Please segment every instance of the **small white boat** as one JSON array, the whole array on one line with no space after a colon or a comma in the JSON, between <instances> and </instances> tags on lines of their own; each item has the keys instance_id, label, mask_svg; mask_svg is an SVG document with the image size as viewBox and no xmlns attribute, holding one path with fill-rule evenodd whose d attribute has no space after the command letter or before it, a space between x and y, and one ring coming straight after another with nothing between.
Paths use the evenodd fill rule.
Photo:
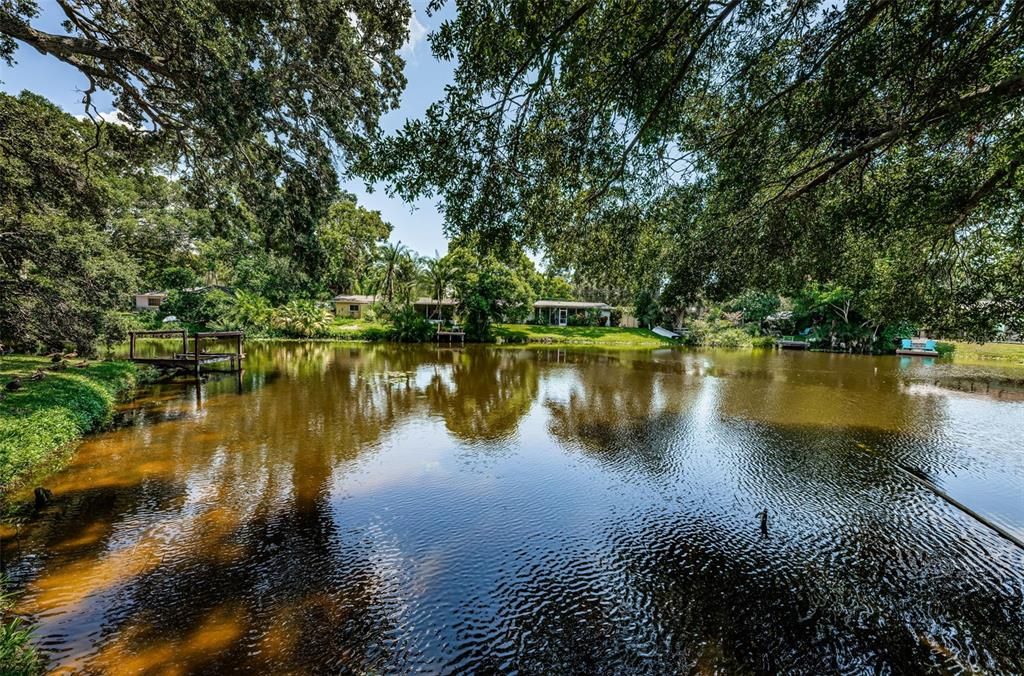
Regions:
<instances>
[{"instance_id":1,"label":"small white boat","mask_svg":"<svg viewBox=\"0 0 1024 676\"><path fill-rule=\"evenodd\" d=\"M682 336L674 332L659 326L657 326L652 329L652 332L659 336L671 339L678 339Z\"/></svg>"}]
</instances>

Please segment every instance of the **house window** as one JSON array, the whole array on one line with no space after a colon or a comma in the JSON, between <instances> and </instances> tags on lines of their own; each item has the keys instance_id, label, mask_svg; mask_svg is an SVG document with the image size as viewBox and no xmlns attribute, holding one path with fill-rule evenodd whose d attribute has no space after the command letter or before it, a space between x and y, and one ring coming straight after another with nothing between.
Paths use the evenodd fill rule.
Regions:
<instances>
[{"instance_id":1,"label":"house window","mask_svg":"<svg viewBox=\"0 0 1024 676\"><path fill-rule=\"evenodd\" d=\"M349 312L353 314L355 314L359 313L360 307L359 305L349 305Z\"/></svg>"},{"instance_id":2,"label":"house window","mask_svg":"<svg viewBox=\"0 0 1024 676\"><path fill-rule=\"evenodd\" d=\"M160 307L162 299L158 297L147 297L147 305L150 307Z\"/></svg>"}]
</instances>

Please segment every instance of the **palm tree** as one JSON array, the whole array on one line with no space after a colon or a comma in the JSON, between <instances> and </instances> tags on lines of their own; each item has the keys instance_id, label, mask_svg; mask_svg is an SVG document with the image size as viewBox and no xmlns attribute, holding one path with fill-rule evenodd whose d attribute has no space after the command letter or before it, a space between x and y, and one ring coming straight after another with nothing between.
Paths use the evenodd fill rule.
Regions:
<instances>
[{"instance_id":1,"label":"palm tree","mask_svg":"<svg viewBox=\"0 0 1024 676\"><path fill-rule=\"evenodd\" d=\"M224 312L222 322L225 326L234 329L240 328L257 329L263 329L269 321L272 311L270 304L263 298L255 293L238 290L233 299Z\"/></svg>"},{"instance_id":2,"label":"palm tree","mask_svg":"<svg viewBox=\"0 0 1024 676\"><path fill-rule=\"evenodd\" d=\"M447 257L441 257L435 250L435 258L422 258L423 276L423 282L429 288L433 299L437 300L436 311L436 316L441 317L441 302L447 295L452 282L453 268L451 260Z\"/></svg>"},{"instance_id":3,"label":"palm tree","mask_svg":"<svg viewBox=\"0 0 1024 676\"><path fill-rule=\"evenodd\" d=\"M402 302L407 303L412 303L418 288L422 273L421 263L419 258L409 253L401 260L396 278L396 288Z\"/></svg>"},{"instance_id":4,"label":"palm tree","mask_svg":"<svg viewBox=\"0 0 1024 676\"><path fill-rule=\"evenodd\" d=\"M410 257L409 249L400 242L383 244L379 247L377 258L380 282L378 288L388 303L392 302L399 285L404 260Z\"/></svg>"}]
</instances>

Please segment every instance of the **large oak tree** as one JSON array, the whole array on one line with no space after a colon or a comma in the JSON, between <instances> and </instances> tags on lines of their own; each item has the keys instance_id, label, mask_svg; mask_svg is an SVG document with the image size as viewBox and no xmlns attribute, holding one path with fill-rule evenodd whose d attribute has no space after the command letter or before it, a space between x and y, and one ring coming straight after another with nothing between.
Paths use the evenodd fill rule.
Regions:
<instances>
[{"instance_id":1,"label":"large oak tree","mask_svg":"<svg viewBox=\"0 0 1024 676\"><path fill-rule=\"evenodd\" d=\"M559 264L572 264L613 286L656 266L673 296L726 295L752 285L785 289L799 286L808 277L871 285L889 294L890 311L938 326L986 330L999 321L1024 322L1024 259L1020 163L1024 156L1024 4L1017 0L931 1L854 0L836 5L816 1L490 0L467 3L431 37L436 56L458 60L454 84L421 120L413 121L385 145L376 169L404 196L440 194L447 222L454 232L483 231L485 242L512 239L548 249Z\"/></svg>"},{"instance_id":2,"label":"large oak tree","mask_svg":"<svg viewBox=\"0 0 1024 676\"><path fill-rule=\"evenodd\" d=\"M39 8L34 0L0 0L0 58L12 65L17 45L25 44L78 70L85 77L84 112L98 120L94 97L99 89L111 93L122 120L144 133L155 135L174 152L171 163L188 187L197 206L209 207L221 214L254 214L264 226L252 243L302 262L315 275L323 262L315 247L315 227L337 195L338 167L347 173L353 162L367 152L369 140L377 135L380 115L395 107L405 83L400 49L407 37L410 8L407 0L255 0L247 3L210 0L55 0L64 20L62 33L38 28Z\"/></svg>"}]
</instances>

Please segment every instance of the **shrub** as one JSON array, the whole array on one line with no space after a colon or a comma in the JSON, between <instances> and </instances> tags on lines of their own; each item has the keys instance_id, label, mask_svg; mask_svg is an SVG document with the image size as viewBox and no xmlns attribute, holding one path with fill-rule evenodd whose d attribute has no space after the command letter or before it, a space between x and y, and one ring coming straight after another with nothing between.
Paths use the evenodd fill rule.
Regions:
<instances>
[{"instance_id":1,"label":"shrub","mask_svg":"<svg viewBox=\"0 0 1024 676\"><path fill-rule=\"evenodd\" d=\"M6 616L14 604L12 596L7 593L4 588L6 581L0 577L0 674L25 675L43 674L43 661L40 655L30 643L31 635L31 629L18 618L13 618L8 621Z\"/></svg>"},{"instance_id":2,"label":"shrub","mask_svg":"<svg viewBox=\"0 0 1024 676\"><path fill-rule=\"evenodd\" d=\"M235 297L223 306L218 322L228 329L242 329L259 332L269 328L273 311L268 301L257 294L244 291L238 291Z\"/></svg>"},{"instance_id":3,"label":"shrub","mask_svg":"<svg viewBox=\"0 0 1024 676\"><path fill-rule=\"evenodd\" d=\"M752 338L749 334L725 320L708 320L692 320L686 325L689 330L690 342L695 345L710 347L725 347L734 348L751 346Z\"/></svg>"},{"instance_id":4,"label":"shrub","mask_svg":"<svg viewBox=\"0 0 1024 676\"><path fill-rule=\"evenodd\" d=\"M644 290L639 293L635 301L634 308L634 314L640 326L651 328L658 319L660 313L660 309L656 298L651 292Z\"/></svg>"},{"instance_id":5,"label":"shrub","mask_svg":"<svg viewBox=\"0 0 1024 676\"><path fill-rule=\"evenodd\" d=\"M752 348L771 348L775 346L776 342L775 338L772 336L756 336L751 339Z\"/></svg>"},{"instance_id":6,"label":"shrub","mask_svg":"<svg viewBox=\"0 0 1024 676\"><path fill-rule=\"evenodd\" d=\"M392 330L379 326L371 326L360 331L356 337L363 340L374 342L378 342L388 340Z\"/></svg>"},{"instance_id":7,"label":"shrub","mask_svg":"<svg viewBox=\"0 0 1024 676\"><path fill-rule=\"evenodd\" d=\"M143 313L119 312L105 314L100 324L99 340L106 349L105 353L108 357L112 355L115 347L127 340L128 332L147 329L142 320L138 315ZM144 313L151 316L156 313Z\"/></svg>"},{"instance_id":8,"label":"shrub","mask_svg":"<svg viewBox=\"0 0 1024 676\"><path fill-rule=\"evenodd\" d=\"M160 307L160 316L175 316L179 321L196 326L206 326L213 322L223 315L232 302L231 296L219 290L208 291L204 290L177 290L169 292L166 300Z\"/></svg>"},{"instance_id":9,"label":"shrub","mask_svg":"<svg viewBox=\"0 0 1024 676\"><path fill-rule=\"evenodd\" d=\"M567 316L567 326L598 326L601 321L600 312L592 307L584 310L579 310Z\"/></svg>"},{"instance_id":10,"label":"shrub","mask_svg":"<svg viewBox=\"0 0 1024 676\"><path fill-rule=\"evenodd\" d=\"M957 347L952 343L942 341L936 342L936 350L941 358L948 358L953 356Z\"/></svg>"},{"instance_id":11,"label":"shrub","mask_svg":"<svg viewBox=\"0 0 1024 676\"><path fill-rule=\"evenodd\" d=\"M436 330L433 324L420 315L411 305L406 307L392 314L392 326L389 337L395 341L409 343L421 343L431 340Z\"/></svg>"},{"instance_id":12,"label":"shrub","mask_svg":"<svg viewBox=\"0 0 1024 676\"><path fill-rule=\"evenodd\" d=\"M272 325L286 335L293 337L307 338L326 335L332 322L332 316L328 310L312 300L292 300L285 305L275 309L272 316Z\"/></svg>"},{"instance_id":13,"label":"shrub","mask_svg":"<svg viewBox=\"0 0 1024 676\"><path fill-rule=\"evenodd\" d=\"M31 631L18 617L7 622L0 620L0 663L3 667L3 674L26 675L39 674L43 673L41 657L30 643Z\"/></svg>"}]
</instances>

